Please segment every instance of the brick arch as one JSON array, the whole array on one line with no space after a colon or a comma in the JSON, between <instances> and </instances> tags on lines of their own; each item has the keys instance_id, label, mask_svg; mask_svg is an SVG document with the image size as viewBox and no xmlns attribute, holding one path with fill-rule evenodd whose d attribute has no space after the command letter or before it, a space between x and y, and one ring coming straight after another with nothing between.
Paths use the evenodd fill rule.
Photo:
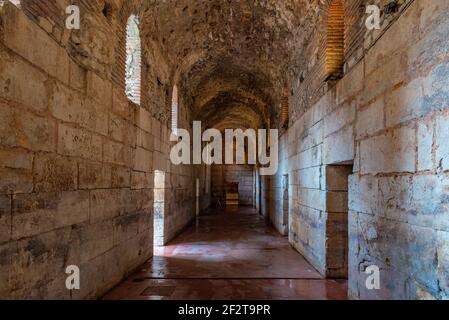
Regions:
<instances>
[{"instance_id":1,"label":"brick arch","mask_svg":"<svg viewBox=\"0 0 449 320\"><path fill-rule=\"evenodd\" d=\"M126 87L126 64L127 54L126 50L127 46L127 32L129 19L133 16L140 18L140 10L133 1L125 1L118 13L115 33L118 37L115 52L115 61L112 69L111 80L118 86L125 97ZM143 60L141 56L140 77L140 84L144 83ZM142 106L145 101L144 90L143 91L141 86L139 99ZM142 26L139 24L139 30L140 42L142 45Z\"/></svg>"},{"instance_id":2,"label":"brick arch","mask_svg":"<svg viewBox=\"0 0 449 320\"><path fill-rule=\"evenodd\" d=\"M326 0L322 8L321 22L323 34L326 34L328 26L329 16L332 6L338 6L343 11L344 27L344 43L343 64L348 61L349 57L358 60L360 57L356 49L359 48L363 45L363 37L365 33L364 21L365 7L364 0ZM324 40L323 54L326 55L327 45L327 36Z\"/></svg>"},{"instance_id":3,"label":"brick arch","mask_svg":"<svg viewBox=\"0 0 449 320\"><path fill-rule=\"evenodd\" d=\"M126 86L125 91L127 98L139 106L141 103L141 83L142 67L141 69L142 61L142 54L140 32L140 21L138 17L132 14L128 19L127 25L126 54L125 86Z\"/></svg>"},{"instance_id":4,"label":"brick arch","mask_svg":"<svg viewBox=\"0 0 449 320\"><path fill-rule=\"evenodd\" d=\"M343 0L333 0L330 4L327 11L326 50L325 72L328 78L340 78L343 74L343 67L345 60L345 10Z\"/></svg>"}]
</instances>

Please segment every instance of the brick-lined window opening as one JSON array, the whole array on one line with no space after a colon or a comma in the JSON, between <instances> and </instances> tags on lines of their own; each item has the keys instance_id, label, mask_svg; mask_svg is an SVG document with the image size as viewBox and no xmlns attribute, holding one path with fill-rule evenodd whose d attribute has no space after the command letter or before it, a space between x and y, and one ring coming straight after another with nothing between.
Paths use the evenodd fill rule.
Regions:
<instances>
[{"instance_id":1,"label":"brick-lined window opening","mask_svg":"<svg viewBox=\"0 0 449 320\"><path fill-rule=\"evenodd\" d=\"M173 88L172 98L171 115L171 123L172 133L175 135L177 135L178 123L178 110L179 106L178 95L178 89L176 85Z\"/></svg>"},{"instance_id":2,"label":"brick-lined window opening","mask_svg":"<svg viewBox=\"0 0 449 320\"><path fill-rule=\"evenodd\" d=\"M281 127L286 128L288 127L289 123L289 106L288 101L283 101L281 107Z\"/></svg>"},{"instance_id":3,"label":"brick-lined window opening","mask_svg":"<svg viewBox=\"0 0 449 320\"><path fill-rule=\"evenodd\" d=\"M128 20L127 26L126 53L126 71L125 80L126 84L125 91L127 97L133 102L140 105L141 99L141 42L139 28L139 20L137 16L131 15Z\"/></svg>"},{"instance_id":4,"label":"brick-lined window opening","mask_svg":"<svg viewBox=\"0 0 449 320\"><path fill-rule=\"evenodd\" d=\"M10 2L19 8L21 8L21 0L9 0ZM8 0L0 0L0 7L4 5L7 1Z\"/></svg>"},{"instance_id":5,"label":"brick-lined window opening","mask_svg":"<svg viewBox=\"0 0 449 320\"><path fill-rule=\"evenodd\" d=\"M327 36L326 59L326 74L328 80L341 78L343 75L343 70L345 50L345 14L342 0L333 0L329 8L328 15Z\"/></svg>"}]
</instances>

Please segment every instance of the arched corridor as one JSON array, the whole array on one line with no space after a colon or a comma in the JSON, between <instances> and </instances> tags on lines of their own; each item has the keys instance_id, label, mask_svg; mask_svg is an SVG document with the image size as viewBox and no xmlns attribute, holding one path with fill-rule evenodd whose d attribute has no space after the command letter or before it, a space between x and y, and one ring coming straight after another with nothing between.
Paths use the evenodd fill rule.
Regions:
<instances>
[{"instance_id":1,"label":"arched corridor","mask_svg":"<svg viewBox=\"0 0 449 320\"><path fill-rule=\"evenodd\" d=\"M70 1L0 0L0 299L344 299L449 300L449 44L449 0L76 0Z\"/></svg>"}]
</instances>

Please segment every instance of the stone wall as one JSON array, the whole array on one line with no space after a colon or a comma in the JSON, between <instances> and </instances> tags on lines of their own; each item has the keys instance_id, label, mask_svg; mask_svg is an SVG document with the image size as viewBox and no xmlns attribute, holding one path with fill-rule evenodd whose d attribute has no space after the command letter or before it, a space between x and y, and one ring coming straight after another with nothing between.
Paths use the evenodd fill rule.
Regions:
<instances>
[{"instance_id":1,"label":"stone wall","mask_svg":"<svg viewBox=\"0 0 449 320\"><path fill-rule=\"evenodd\" d=\"M366 55L364 63L363 94L364 102L358 105L355 130L356 163L355 174L351 177L349 186L350 270L350 295L359 298L403 298L407 299L448 298L449 293L448 278L448 209L447 202L448 158L447 145L444 141L448 131L448 87L449 61L447 36L449 29L449 2L438 1L414 1L410 6ZM366 291L364 269L373 263L381 268L383 285L380 291ZM340 94L342 99L352 93L342 86Z\"/></svg>"},{"instance_id":2,"label":"stone wall","mask_svg":"<svg viewBox=\"0 0 449 320\"><path fill-rule=\"evenodd\" d=\"M158 109L145 100L141 108L127 100L123 88L110 80L113 61L104 58L114 56L116 40L108 33L109 42L100 51L85 52L83 59L73 59L73 52L14 6L7 2L0 9L0 187L0 298L97 298L152 256L153 246L154 170L160 170L166 173L165 198L169 201L165 211L164 243L168 241L194 218L195 195L193 191L195 168L172 165L169 159L170 142L167 122L160 122L150 110ZM65 288L65 270L68 265L78 265L81 272L81 291L70 291ZM162 93L164 98L151 100L153 104L166 101L166 90L152 91L145 87L143 91L156 97ZM158 61L161 70L152 65L152 73L165 73L164 62ZM184 125L190 122L188 108L184 107L182 117ZM81 48L89 38L85 33L79 40ZM100 28L92 28L93 33L106 31ZM170 106L158 105L162 110Z\"/></svg>"},{"instance_id":3,"label":"stone wall","mask_svg":"<svg viewBox=\"0 0 449 320\"><path fill-rule=\"evenodd\" d=\"M289 173L291 172L289 167L289 157L287 147L288 146L286 142L287 134L283 134L280 138L279 143L279 162L278 171L276 175L264 178L269 180L269 184L265 184L270 188L268 193L264 187L263 192L263 197L267 199L266 204L267 210L264 214L271 222L276 229L283 235L288 235L289 231L289 220L288 211L291 204L290 200L292 193L297 194L297 188L293 183L288 183ZM287 186L285 183L287 178Z\"/></svg>"},{"instance_id":4,"label":"stone wall","mask_svg":"<svg viewBox=\"0 0 449 320\"><path fill-rule=\"evenodd\" d=\"M287 150L288 159L283 160L277 179L287 172L290 177L290 194L289 237L291 242L322 274L334 276L334 264L341 265L341 259L332 254L336 251L349 250L349 294L354 299L378 298L407 299L434 298L448 298L448 248L449 230L447 226L448 158L447 138L448 114L448 49L449 3L444 0L430 1L412 1L392 24L386 26L374 43L369 39L363 57L346 75L300 118L292 124L281 140L281 150ZM381 271L381 290L368 290L364 284L367 276L364 272L369 265L377 265ZM347 175L333 165L348 165L353 167L349 180L349 193L343 186ZM274 219L281 221L282 210L276 210ZM349 249L345 238L349 232Z\"/></svg>"},{"instance_id":5,"label":"stone wall","mask_svg":"<svg viewBox=\"0 0 449 320\"><path fill-rule=\"evenodd\" d=\"M239 205L253 205L254 199L254 165L213 165L211 169L212 171L212 183L211 187L214 198L221 196L224 197L226 190L226 183L239 183ZM223 198L221 200L223 203Z\"/></svg>"}]
</instances>

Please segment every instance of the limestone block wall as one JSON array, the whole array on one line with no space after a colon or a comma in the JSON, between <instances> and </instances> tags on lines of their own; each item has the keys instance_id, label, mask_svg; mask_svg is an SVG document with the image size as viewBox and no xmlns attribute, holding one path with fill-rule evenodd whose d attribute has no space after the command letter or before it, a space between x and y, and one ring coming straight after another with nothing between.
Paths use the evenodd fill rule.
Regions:
<instances>
[{"instance_id":1,"label":"limestone block wall","mask_svg":"<svg viewBox=\"0 0 449 320\"><path fill-rule=\"evenodd\" d=\"M297 190L297 184L289 184L285 187L285 178L288 180L290 171L289 164L289 157L287 145L287 135L285 134L280 137L279 144L279 163L277 175L271 177L269 187L271 191L264 195L265 198L269 197L269 200L267 204L269 207L269 219L278 232L284 235L288 235L289 225L288 213L289 207L292 203L290 200L292 193L298 193L293 190ZM287 197L286 196L285 192L288 192Z\"/></svg>"},{"instance_id":2,"label":"limestone block wall","mask_svg":"<svg viewBox=\"0 0 449 320\"><path fill-rule=\"evenodd\" d=\"M341 244L342 238L347 230L344 226L344 217L347 213L347 176L345 186L339 188L338 183L346 178L334 174L331 165L346 165L351 163L354 157L353 126L355 115L355 107L353 103L347 103L337 104L335 90L331 90L315 105L304 114L280 139L280 167L277 175L271 178L271 219L281 233L283 225L288 225L289 240L296 249L300 252L324 275L331 277L340 276L344 277L346 268L336 265L334 261L336 256L343 258L347 246ZM285 197L283 182L288 175L288 216L285 218L283 206Z\"/></svg>"},{"instance_id":3,"label":"limestone block wall","mask_svg":"<svg viewBox=\"0 0 449 320\"><path fill-rule=\"evenodd\" d=\"M449 29L449 6L448 1L414 1L411 5L365 56L362 89L364 102L359 105L355 130L356 152L355 173L350 179L349 205L350 269L350 295L357 298L443 299L449 297L448 274L448 207L447 203L448 157L447 147L449 86L449 44L445 39ZM366 290L364 269L371 264L378 265L381 269L383 285L380 291ZM346 90L341 90L340 96L344 99Z\"/></svg>"},{"instance_id":4,"label":"limestone block wall","mask_svg":"<svg viewBox=\"0 0 449 320\"><path fill-rule=\"evenodd\" d=\"M256 167L255 172L255 179L254 183L255 189L254 196L255 198L254 205L258 213L262 212L261 211L261 177Z\"/></svg>"},{"instance_id":5,"label":"limestone block wall","mask_svg":"<svg viewBox=\"0 0 449 320\"><path fill-rule=\"evenodd\" d=\"M260 208L259 213L267 220L272 222L273 225L276 226L276 223L275 223L273 218L272 217L270 221L270 214L271 214L270 209L271 206L270 201L272 201L271 194L271 180L275 177L271 176L260 176L260 191L261 195L260 204Z\"/></svg>"},{"instance_id":6,"label":"limestone block wall","mask_svg":"<svg viewBox=\"0 0 449 320\"><path fill-rule=\"evenodd\" d=\"M448 107L448 51L449 3L443 0L429 1L414 1L365 53L363 59L314 105L290 126L280 149L289 149L287 170L290 176L291 201L289 238L292 244L323 274L333 274L333 262L330 258L330 248L342 248L344 237L333 239L334 235L347 233L348 241L349 294L354 299L377 298L406 299L435 298L448 298L448 210L447 203L448 159L447 135L449 122ZM381 290L367 290L365 268L374 264L380 268ZM335 165L353 166L348 182L349 192L334 184L345 179L342 175L335 177L332 171ZM283 212L277 211L274 215L279 216Z\"/></svg>"},{"instance_id":7,"label":"limestone block wall","mask_svg":"<svg viewBox=\"0 0 449 320\"><path fill-rule=\"evenodd\" d=\"M126 99L123 88L110 80L102 67L96 68L95 52L85 55L82 59L86 64L73 60L66 49L44 30L13 5L6 3L0 9L0 259L0 298L60 298L64 299L95 298L100 296L153 255L154 170L166 171L166 198L169 202L166 212L164 241L168 241L194 217L193 167L173 167L169 161L169 130L166 123L155 118L147 105L137 106ZM70 291L65 288L66 268L70 265L77 265L81 272L81 291ZM115 39L111 39L100 55L113 56ZM143 91L157 97L160 91Z\"/></svg>"}]
</instances>

